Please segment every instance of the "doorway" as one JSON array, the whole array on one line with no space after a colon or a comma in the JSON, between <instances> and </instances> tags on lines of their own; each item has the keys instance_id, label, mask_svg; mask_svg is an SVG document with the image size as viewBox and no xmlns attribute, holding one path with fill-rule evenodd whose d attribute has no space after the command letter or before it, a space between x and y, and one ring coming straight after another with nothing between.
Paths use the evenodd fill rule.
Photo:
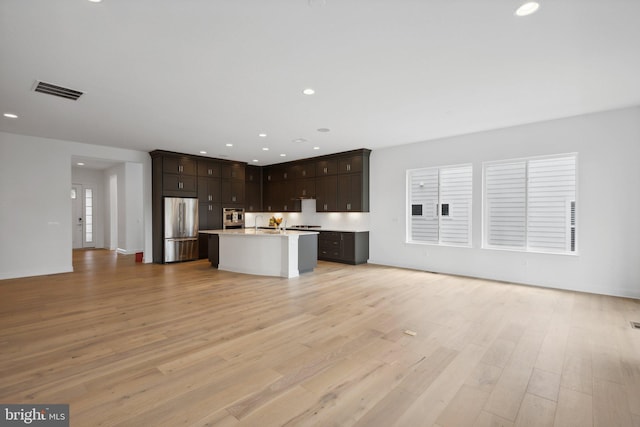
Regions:
<instances>
[{"instance_id":1,"label":"doorway","mask_svg":"<svg viewBox=\"0 0 640 427\"><path fill-rule=\"evenodd\" d=\"M73 245L73 249L90 248L95 247L94 230L94 218L95 192L93 188L77 184L72 184L71 190L73 235L72 237Z\"/></svg>"}]
</instances>

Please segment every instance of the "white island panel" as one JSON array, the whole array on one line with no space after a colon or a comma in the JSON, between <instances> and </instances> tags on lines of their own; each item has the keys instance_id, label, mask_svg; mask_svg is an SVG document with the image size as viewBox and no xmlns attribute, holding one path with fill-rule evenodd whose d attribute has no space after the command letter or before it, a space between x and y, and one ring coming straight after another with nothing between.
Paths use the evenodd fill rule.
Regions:
<instances>
[{"instance_id":1,"label":"white island panel","mask_svg":"<svg viewBox=\"0 0 640 427\"><path fill-rule=\"evenodd\" d=\"M298 235L290 235L285 238L259 238L255 235L249 234L219 234L219 269L221 270L259 275L276 276L291 278L299 276L298 267Z\"/></svg>"},{"instance_id":2,"label":"white island panel","mask_svg":"<svg viewBox=\"0 0 640 427\"><path fill-rule=\"evenodd\" d=\"M299 236L319 233L304 231L284 231L245 229L235 230L201 230L200 233L207 234L217 234L219 238L219 256L218 269L222 270L249 274L284 277L290 278L299 276Z\"/></svg>"}]
</instances>

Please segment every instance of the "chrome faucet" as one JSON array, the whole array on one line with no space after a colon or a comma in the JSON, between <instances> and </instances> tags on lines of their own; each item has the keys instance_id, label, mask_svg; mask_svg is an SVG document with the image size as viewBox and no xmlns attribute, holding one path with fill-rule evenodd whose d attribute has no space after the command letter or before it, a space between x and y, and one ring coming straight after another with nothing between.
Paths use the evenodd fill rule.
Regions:
<instances>
[{"instance_id":1,"label":"chrome faucet","mask_svg":"<svg viewBox=\"0 0 640 427\"><path fill-rule=\"evenodd\" d=\"M257 231L257 222L258 218L263 218L262 215L257 215L255 218L255 222L254 227L255 231Z\"/></svg>"}]
</instances>

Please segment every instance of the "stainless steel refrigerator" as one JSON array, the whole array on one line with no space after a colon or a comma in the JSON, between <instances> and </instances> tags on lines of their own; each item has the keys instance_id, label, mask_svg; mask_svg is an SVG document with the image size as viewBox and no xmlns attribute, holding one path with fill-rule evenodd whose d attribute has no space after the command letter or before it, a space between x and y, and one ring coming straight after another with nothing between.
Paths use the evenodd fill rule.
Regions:
<instances>
[{"instance_id":1,"label":"stainless steel refrigerator","mask_svg":"<svg viewBox=\"0 0 640 427\"><path fill-rule=\"evenodd\" d=\"M164 263L169 262L193 260L198 258L198 199L192 198L185 198L165 197L164 202Z\"/></svg>"}]
</instances>

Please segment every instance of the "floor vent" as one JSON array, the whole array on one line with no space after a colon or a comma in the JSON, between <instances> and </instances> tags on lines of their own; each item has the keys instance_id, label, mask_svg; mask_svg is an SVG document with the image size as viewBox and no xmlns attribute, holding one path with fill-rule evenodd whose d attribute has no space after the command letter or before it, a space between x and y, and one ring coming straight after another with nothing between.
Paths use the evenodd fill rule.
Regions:
<instances>
[{"instance_id":1,"label":"floor vent","mask_svg":"<svg viewBox=\"0 0 640 427\"><path fill-rule=\"evenodd\" d=\"M83 92L41 81L37 81L33 91L60 97L67 99L73 100L77 100L83 93Z\"/></svg>"},{"instance_id":2,"label":"floor vent","mask_svg":"<svg viewBox=\"0 0 640 427\"><path fill-rule=\"evenodd\" d=\"M640 329L640 322L636 322L632 321L630 323L632 328L636 329Z\"/></svg>"}]
</instances>

